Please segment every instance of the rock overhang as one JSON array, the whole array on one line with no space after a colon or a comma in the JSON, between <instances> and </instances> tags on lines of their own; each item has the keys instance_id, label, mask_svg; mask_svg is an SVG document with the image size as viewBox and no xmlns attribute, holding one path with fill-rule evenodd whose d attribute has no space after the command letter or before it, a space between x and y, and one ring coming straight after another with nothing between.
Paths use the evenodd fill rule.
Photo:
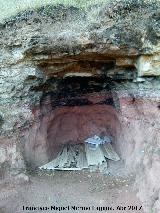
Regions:
<instances>
[{"instance_id":1,"label":"rock overhang","mask_svg":"<svg viewBox=\"0 0 160 213\"><path fill-rule=\"evenodd\" d=\"M160 72L158 68L159 64L159 28L157 27L159 22L158 15L159 5L158 1L153 4L148 2L130 1L128 3L121 1L114 3L111 1L100 6L99 3L96 7L92 5L89 11L88 7L81 9L77 7L56 4L56 6L52 5L43 6L33 10L21 12L16 16L11 17L3 24L1 36L2 44L2 55L3 53L3 47L7 46L9 58L14 63L32 63L39 67L46 67L51 75L55 72L60 74L60 76L84 75L101 75L104 71L99 70L93 71L91 64L89 69L92 70L84 73L82 63L86 63L97 62L99 68L102 63L102 70L105 63L112 67L106 69L106 73L110 70L108 75L114 78L116 73L119 77L123 74L122 78L131 79L144 76L159 76ZM154 28L150 37L150 26ZM9 36L9 40L4 40L3 36ZM114 67L110 64L114 63ZM148 14L148 9L151 12ZM137 17L134 16L136 12ZM114 75L112 70L114 68ZM135 9L137 6L137 12Z\"/></svg>"}]
</instances>

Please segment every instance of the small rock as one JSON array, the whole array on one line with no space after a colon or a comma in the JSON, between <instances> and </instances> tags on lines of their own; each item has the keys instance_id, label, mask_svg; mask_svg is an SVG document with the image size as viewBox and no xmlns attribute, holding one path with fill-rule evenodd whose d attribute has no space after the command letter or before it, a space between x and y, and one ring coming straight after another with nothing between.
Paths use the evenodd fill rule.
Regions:
<instances>
[{"instance_id":1,"label":"small rock","mask_svg":"<svg viewBox=\"0 0 160 213\"><path fill-rule=\"evenodd\" d=\"M19 174L15 176L15 181L18 181L18 183L29 182L29 177L23 173Z\"/></svg>"}]
</instances>

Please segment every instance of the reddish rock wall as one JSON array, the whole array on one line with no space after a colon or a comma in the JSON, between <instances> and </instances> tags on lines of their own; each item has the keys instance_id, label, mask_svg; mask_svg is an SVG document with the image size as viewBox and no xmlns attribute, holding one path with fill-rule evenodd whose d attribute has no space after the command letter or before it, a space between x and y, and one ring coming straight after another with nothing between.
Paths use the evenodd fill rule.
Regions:
<instances>
[{"instance_id":1,"label":"reddish rock wall","mask_svg":"<svg viewBox=\"0 0 160 213\"><path fill-rule=\"evenodd\" d=\"M51 109L51 104L47 103L48 110L42 117L39 123L35 123L25 136L25 151L26 159L30 164L35 165L41 165L56 157L56 156L64 144L69 143L73 144L76 143L84 143L84 140L92 136L97 135L103 134L111 136L115 141L117 136L117 128L119 128L119 123L116 109L113 106L105 104L101 101L104 101L108 95L101 95L96 93L91 95L86 96L92 103L86 105L78 106L61 106ZM42 109L41 113L44 113L44 107L42 104Z\"/></svg>"}]
</instances>

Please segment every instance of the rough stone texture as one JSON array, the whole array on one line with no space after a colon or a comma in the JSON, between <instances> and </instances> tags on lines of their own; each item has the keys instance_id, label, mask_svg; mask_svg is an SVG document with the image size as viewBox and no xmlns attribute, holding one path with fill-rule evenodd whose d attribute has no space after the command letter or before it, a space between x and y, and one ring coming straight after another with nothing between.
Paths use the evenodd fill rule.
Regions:
<instances>
[{"instance_id":1,"label":"rough stone texture","mask_svg":"<svg viewBox=\"0 0 160 213\"><path fill-rule=\"evenodd\" d=\"M154 76L159 75L160 69L159 71L160 63L160 55L158 54L157 54L153 56L140 56L136 63L136 66L138 71L138 75L141 76Z\"/></svg>"},{"instance_id":2,"label":"rough stone texture","mask_svg":"<svg viewBox=\"0 0 160 213\"><path fill-rule=\"evenodd\" d=\"M116 129L118 125L118 119L115 110L111 106L103 105L92 105L94 106L87 105L89 106L60 107L52 111L46 115L44 117L40 122L40 125L35 125L33 129L29 131L26 135L25 142L25 148L26 158L32 166L39 166L55 158L65 143L66 144L73 144L84 143L84 140L96 134L99 135L103 134L108 135L115 138L116 136Z\"/></svg>"},{"instance_id":3,"label":"rough stone texture","mask_svg":"<svg viewBox=\"0 0 160 213\"><path fill-rule=\"evenodd\" d=\"M25 166L24 159L21 152L20 151L17 145L18 143L18 141L14 138L6 138L2 137L4 138L0 138L0 179L9 174L10 173L18 173L22 171L25 171Z\"/></svg>"},{"instance_id":4,"label":"rough stone texture","mask_svg":"<svg viewBox=\"0 0 160 213\"><path fill-rule=\"evenodd\" d=\"M50 136L55 137L52 130L58 125L56 133L61 127L61 120L65 119L64 124L69 122L64 116L64 112L72 114L71 119L75 120L77 111L81 114L85 111L92 124L86 127L90 129L94 122L100 118L99 114L102 110L104 117L108 116L111 121L118 120L116 124L116 135L115 146L125 163L126 169L134 171L137 175L135 187L139 190L138 194L142 202L146 212L158 212L160 207L159 195L160 191L158 179L160 168L160 159L159 129L160 91L159 76L159 53L160 49L159 42L159 3L146 3L142 1L116 2L110 1L103 5L92 6L83 11L78 8L60 5L47 8L43 7L29 12L25 11L14 17L8 19L0 25L0 130L1 134L0 141L0 175L5 171L25 170L24 155L26 145L30 143L32 148L34 142L36 155L41 154L42 161L48 161L48 155L41 151L47 148L46 144L41 148L43 140L50 144ZM70 82L66 82L67 87L63 90L64 83L62 79L73 76L93 77L93 83L91 87L72 85L72 77ZM113 103L105 102L103 96L94 98L89 95L94 92L98 93L104 89ZM103 77L105 81L98 83L98 92L95 79ZM73 129L74 121L69 128L74 130L71 136L73 140L77 129ZM104 122L95 123L99 127L109 124ZM55 114L59 115L58 121L52 122ZM75 96L83 90L80 98ZM82 139L88 135L84 130ZM30 139L26 143L26 139L30 133ZM116 113L116 119L110 112ZM95 113L93 109L98 102ZM50 111L52 112L51 116L46 114ZM35 160L31 155L31 162ZM74 116L72 111L77 110ZM44 129L46 123L48 130ZM85 88L90 88L86 93ZM138 79L144 75L144 79Z\"/></svg>"},{"instance_id":5,"label":"rough stone texture","mask_svg":"<svg viewBox=\"0 0 160 213\"><path fill-rule=\"evenodd\" d=\"M160 190L158 180L160 168L159 154L160 146L159 140L160 134L160 125L159 121L160 117L159 108L159 95L153 93L153 91L144 90L140 92L132 91L132 93L128 87L127 95L123 95L119 91L120 99L121 111L122 113L120 118L122 127L121 128L120 136L119 140L121 141L117 142L121 153L121 157L126 158L126 164L127 168L131 171L135 171L137 174L136 182L136 186L139 190L138 195L142 201L145 212L158 212L159 206L159 192ZM125 153L124 150L124 145L125 147Z\"/></svg>"}]
</instances>

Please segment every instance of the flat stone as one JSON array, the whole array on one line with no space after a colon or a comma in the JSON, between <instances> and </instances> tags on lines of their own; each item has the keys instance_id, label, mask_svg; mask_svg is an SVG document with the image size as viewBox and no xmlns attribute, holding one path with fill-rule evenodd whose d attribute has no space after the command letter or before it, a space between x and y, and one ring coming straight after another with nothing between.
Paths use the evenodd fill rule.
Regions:
<instances>
[{"instance_id":1,"label":"flat stone","mask_svg":"<svg viewBox=\"0 0 160 213\"><path fill-rule=\"evenodd\" d=\"M103 162L105 161L104 155L99 145L95 150L91 149L89 144L85 144L86 157L87 157L88 166L92 166L97 165L97 166Z\"/></svg>"},{"instance_id":2,"label":"flat stone","mask_svg":"<svg viewBox=\"0 0 160 213\"><path fill-rule=\"evenodd\" d=\"M85 152L85 149L83 145L81 147L80 145L79 154L77 157L77 167L83 169L84 168L88 168L87 160Z\"/></svg>"},{"instance_id":3,"label":"flat stone","mask_svg":"<svg viewBox=\"0 0 160 213\"><path fill-rule=\"evenodd\" d=\"M57 158L48 163L43 166L39 167L40 169L55 170L80 170L84 168L88 168L87 160L86 157L85 152L84 145L67 145L65 146L64 146L63 150L58 154Z\"/></svg>"},{"instance_id":4,"label":"flat stone","mask_svg":"<svg viewBox=\"0 0 160 213\"><path fill-rule=\"evenodd\" d=\"M67 146L65 146L62 151L60 155L58 156L56 160L57 164L57 167L61 168L64 167L65 164L67 164L68 157Z\"/></svg>"},{"instance_id":5,"label":"flat stone","mask_svg":"<svg viewBox=\"0 0 160 213\"><path fill-rule=\"evenodd\" d=\"M114 150L111 144L112 143L106 143L102 145L101 146L101 147L103 151L104 156L109 159L115 161L119 161L120 159L120 158L116 152Z\"/></svg>"}]
</instances>

